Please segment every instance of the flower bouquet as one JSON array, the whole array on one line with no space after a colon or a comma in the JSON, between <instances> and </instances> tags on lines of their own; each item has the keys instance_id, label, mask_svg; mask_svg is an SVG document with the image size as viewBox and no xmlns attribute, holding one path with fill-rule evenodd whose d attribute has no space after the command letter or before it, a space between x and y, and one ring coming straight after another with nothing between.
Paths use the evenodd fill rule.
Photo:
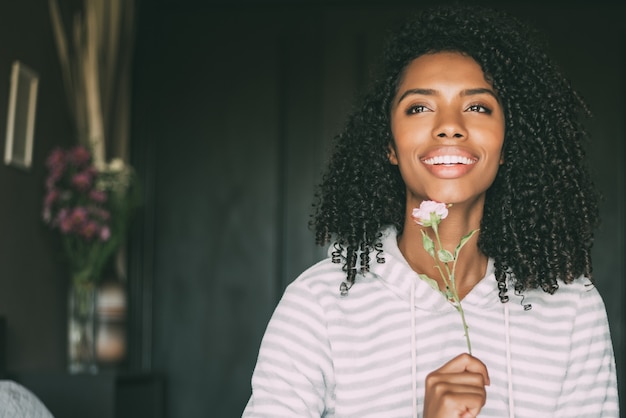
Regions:
<instances>
[{"instance_id":1,"label":"flower bouquet","mask_svg":"<svg viewBox=\"0 0 626 418\"><path fill-rule=\"evenodd\" d=\"M57 148L52 151L46 162L49 172L45 186L46 190L43 208L43 221L61 234L64 250L74 281L99 281L107 263L125 240L132 211L138 202L134 172L130 167L117 158L99 168L94 165L90 151L85 147L80 145L66 150Z\"/></svg>"},{"instance_id":2,"label":"flower bouquet","mask_svg":"<svg viewBox=\"0 0 626 418\"><path fill-rule=\"evenodd\" d=\"M67 150L57 148L52 151L46 162L49 173L46 179L43 207L43 221L60 234L66 259L69 265L71 278L68 301L68 356L70 372L96 372L95 349L95 326L96 286L102 278L105 268L126 238L132 212L138 202L138 193L133 169L117 158L99 167L94 165L91 152L85 146L76 146Z\"/></svg>"}]
</instances>

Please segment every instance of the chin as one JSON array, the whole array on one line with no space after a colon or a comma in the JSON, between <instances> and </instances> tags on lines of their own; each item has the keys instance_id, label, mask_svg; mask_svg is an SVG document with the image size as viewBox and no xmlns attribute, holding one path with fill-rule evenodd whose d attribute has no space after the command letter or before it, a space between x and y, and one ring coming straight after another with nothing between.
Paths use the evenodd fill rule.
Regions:
<instances>
[{"instance_id":1,"label":"chin","mask_svg":"<svg viewBox=\"0 0 626 418\"><path fill-rule=\"evenodd\" d=\"M467 205L484 204L485 198L485 193L473 194L468 194L467 191L460 191L456 190L454 191L439 191L435 193L429 194L429 198L424 200L432 200L448 204L457 205Z\"/></svg>"}]
</instances>

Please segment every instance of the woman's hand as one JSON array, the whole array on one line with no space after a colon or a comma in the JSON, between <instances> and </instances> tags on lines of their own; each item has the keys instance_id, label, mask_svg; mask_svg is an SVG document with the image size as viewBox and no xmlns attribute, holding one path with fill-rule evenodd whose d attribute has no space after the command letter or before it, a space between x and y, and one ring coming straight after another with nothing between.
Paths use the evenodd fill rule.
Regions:
<instances>
[{"instance_id":1,"label":"woman's hand","mask_svg":"<svg viewBox=\"0 0 626 418\"><path fill-rule=\"evenodd\" d=\"M486 401L486 393L485 386L490 384L487 368L479 359L464 353L454 358L438 369L430 373L426 378L425 385L424 418L473 418L477 416Z\"/></svg>"}]
</instances>

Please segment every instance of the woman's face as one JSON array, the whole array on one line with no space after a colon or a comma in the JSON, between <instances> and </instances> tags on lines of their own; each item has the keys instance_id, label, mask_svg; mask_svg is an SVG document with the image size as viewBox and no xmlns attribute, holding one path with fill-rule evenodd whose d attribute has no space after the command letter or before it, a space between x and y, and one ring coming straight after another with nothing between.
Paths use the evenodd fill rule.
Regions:
<instances>
[{"instance_id":1,"label":"woman's face","mask_svg":"<svg viewBox=\"0 0 626 418\"><path fill-rule=\"evenodd\" d=\"M389 161L398 166L407 189L407 203L415 207L424 200L434 200L447 203L484 203L485 193L494 180L500 164L504 139L505 125L503 110L490 83L486 81L480 66L470 57L455 52L443 52L419 56L407 66L391 108L391 126L394 142L390 144Z\"/></svg>"}]
</instances>

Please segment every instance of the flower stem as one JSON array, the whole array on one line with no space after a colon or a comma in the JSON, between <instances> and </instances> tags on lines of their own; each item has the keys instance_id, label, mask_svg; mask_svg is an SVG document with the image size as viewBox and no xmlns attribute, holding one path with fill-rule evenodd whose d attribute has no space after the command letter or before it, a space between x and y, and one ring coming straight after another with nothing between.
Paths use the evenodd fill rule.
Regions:
<instances>
[{"instance_id":1,"label":"flower stem","mask_svg":"<svg viewBox=\"0 0 626 418\"><path fill-rule=\"evenodd\" d=\"M443 249L444 248L441 241L438 231L438 223L434 221L431 227L433 229L438 246L439 244L439 249ZM436 259L438 262L443 264L449 278L452 277L450 269L447 262L442 262L437 255ZM439 269L443 279L445 280L445 278L443 274L440 269ZM455 285L452 279L452 286L456 286ZM454 264L455 265L456 263L456 259Z\"/></svg>"},{"instance_id":2,"label":"flower stem","mask_svg":"<svg viewBox=\"0 0 626 418\"><path fill-rule=\"evenodd\" d=\"M458 301L458 309L461 316L462 321L464 329L464 334L465 336L468 349L468 352L471 356L472 352L471 344L468 331L468 325L467 325L465 317L464 312L461 306L460 301Z\"/></svg>"},{"instance_id":3,"label":"flower stem","mask_svg":"<svg viewBox=\"0 0 626 418\"><path fill-rule=\"evenodd\" d=\"M466 321L460 298L458 294L457 287L455 280L455 276L457 257L455 256L453 261L452 272L447 262L442 262L435 251L435 258L437 262L443 264L447 273L447 278L440 266L436 266L447 289L451 290L456 307L461 317L466 341L469 355L472 354L471 344L469 336L469 328ZM444 249L443 248L438 231L437 222L434 222L431 226L440 249Z\"/></svg>"}]
</instances>

